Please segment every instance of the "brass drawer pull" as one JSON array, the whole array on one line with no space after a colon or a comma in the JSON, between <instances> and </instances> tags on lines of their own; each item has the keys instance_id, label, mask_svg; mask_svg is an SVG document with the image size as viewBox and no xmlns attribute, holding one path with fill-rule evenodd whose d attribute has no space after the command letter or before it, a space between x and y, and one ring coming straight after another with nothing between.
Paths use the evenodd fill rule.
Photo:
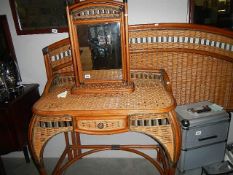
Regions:
<instances>
[{"instance_id":1,"label":"brass drawer pull","mask_svg":"<svg viewBox=\"0 0 233 175\"><path fill-rule=\"evenodd\" d=\"M104 123L98 123L97 127L100 129L103 129L104 127Z\"/></svg>"}]
</instances>

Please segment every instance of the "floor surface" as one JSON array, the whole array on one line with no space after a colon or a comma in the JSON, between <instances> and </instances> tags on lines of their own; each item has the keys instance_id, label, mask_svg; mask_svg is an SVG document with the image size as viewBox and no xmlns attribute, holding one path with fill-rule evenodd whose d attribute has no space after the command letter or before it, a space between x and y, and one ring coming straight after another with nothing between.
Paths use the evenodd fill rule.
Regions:
<instances>
[{"instance_id":1,"label":"floor surface","mask_svg":"<svg viewBox=\"0 0 233 175\"><path fill-rule=\"evenodd\" d=\"M122 158L114 159L106 158L108 159L100 158L89 158L87 159L83 159L77 162L70 167L65 171L64 175L76 175L74 174L83 175L158 175L157 170L147 161L143 159L126 159ZM39 175L32 161L30 163L26 163L24 159L20 158L2 158L6 173L6 175ZM57 159L45 159L45 164L48 174L49 175L51 174L52 170L56 163Z\"/></svg>"}]
</instances>

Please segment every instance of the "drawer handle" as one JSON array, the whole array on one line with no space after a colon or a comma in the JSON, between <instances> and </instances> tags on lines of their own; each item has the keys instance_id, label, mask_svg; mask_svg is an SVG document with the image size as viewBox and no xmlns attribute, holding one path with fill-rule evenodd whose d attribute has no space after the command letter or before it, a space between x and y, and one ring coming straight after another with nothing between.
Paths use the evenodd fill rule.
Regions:
<instances>
[{"instance_id":1,"label":"drawer handle","mask_svg":"<svg viewBox=\"0 0 233 175\"><path fill-rule=\"evenodd\" d=\"M203 141L211 139L217 138L217 135L212 136L203 138L200 138L197 140L202 141Z\"/></svg>"},{"instance_id":2,"label":"drawer handle","mask_svg":"<svg viewBox=\"0 0 233 175\"><path fill-rule=\"evenodd\" d=\"M97 127L100 129L103 129L104 127L104 123L98 123Z\"/></svg>"}]
</instances>

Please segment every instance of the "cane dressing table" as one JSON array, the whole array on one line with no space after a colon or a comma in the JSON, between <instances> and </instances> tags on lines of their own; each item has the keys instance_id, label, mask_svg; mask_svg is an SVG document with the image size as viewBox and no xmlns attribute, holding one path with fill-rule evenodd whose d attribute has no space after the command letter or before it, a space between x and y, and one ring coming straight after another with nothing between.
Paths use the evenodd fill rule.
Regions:
<instances>
[{"instance_id":1,"label":"cane dressing table","mask_svg":"<svg viewBox=\"0 0 233 175\"><path fill-rule=\"evenodd\" d=\"M160 174L168 175L175 174L175 168L180 152L180 132L177 119L174 111L176 104L172 94L169 78L164 70L130 70L128 50L127 7L127 2L104 1L100 0L96 1L88 0L73 5L67 8L67 13L69 24L69 29L71 46L65 46L60 49L55 48L62 43L56 44L43 50L44 52L48 81L42 97L36 103L33 108L34 115L31 121L29 135L31 152L40 174L45 175L46 173L43 162L43 151L48 140L59 133L64 133L66 147L55 168L53 174L60 174L73 163L87 155L101 151L110 150L119 150L133 152L143 157L152 163L156 167ZM141 132L155 139L160 144L156 145L81 145L79 134L82 133L96 135L108 135L127 132ZM151 149L157 151L157 157L153 158L139 150L141 149ZM72 53L72 60L67 59Z\"/></svg>"}]
</instances>

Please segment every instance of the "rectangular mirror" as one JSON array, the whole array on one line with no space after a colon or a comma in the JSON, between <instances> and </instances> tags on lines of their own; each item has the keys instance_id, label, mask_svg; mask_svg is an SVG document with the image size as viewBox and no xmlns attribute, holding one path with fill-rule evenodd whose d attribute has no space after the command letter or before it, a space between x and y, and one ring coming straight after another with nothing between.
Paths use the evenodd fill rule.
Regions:
<instances>
[{"instance_id":1,"label":"rectangular mirror","mask_svg":"<svg viewBox=\"0 0 233 175\"><path fill-rule=\"evenodd\" d=\"M81 64L82 69L83 73L83 79L88 80L88 79L93 80L117 80L122 79L122 62L121 47L120 24L119 22L113 22L111 23L109 22L107 23L89 24L77 25L77 32L79 44L79 48ZM104 76L108 74L108 71L111 76Z\"/></svg>"},{"instance_id":2,"label":"rectangular mirror","mask_svg":"<svg viewBox=\"0 0 233 175\"><path fill-rule=\"evenodd\" d=\"M123 2L107 0L90 0L86 1L83 1L67 7L67 13L73 61L75 77L75 87L72 88L72 93L75 94L100 93L111 93L124 92L131 93L134 89L134 84L130 80L130 72L128 46L128 21L127 2L123 0Z\"/></svg>"}]
</instances>

